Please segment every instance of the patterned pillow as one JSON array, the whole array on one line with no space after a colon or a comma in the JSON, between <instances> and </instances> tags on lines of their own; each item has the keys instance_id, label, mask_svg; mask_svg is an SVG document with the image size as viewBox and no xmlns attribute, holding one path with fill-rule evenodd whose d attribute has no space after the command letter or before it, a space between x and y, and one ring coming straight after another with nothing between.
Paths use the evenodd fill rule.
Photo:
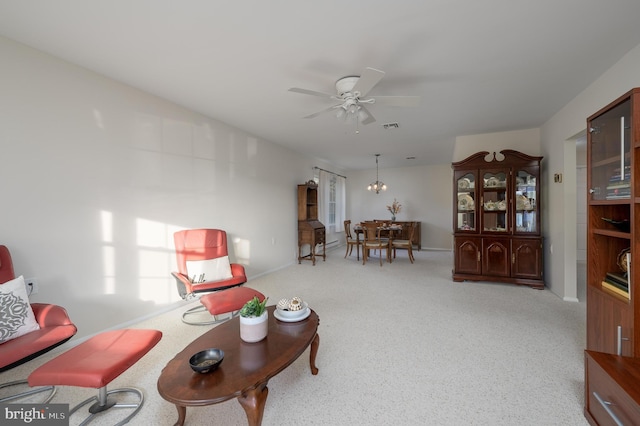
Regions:
<instances>
[{"instance_id":1,"label":"patterned pillow","mask_svg":"<svg viewBox=\"0 0 640 426\"><path fill-rule=\"evenodd\" d=\"M228 256L224 256L219 258L197 261L186 261L186 266L189 280L195 284L199 284L207 282L214 282L232 278L230 262Z\"/></svg>"},{"instance_id":2,"label":"patterned pillow","mask_svg":"<svg viewBox=\"0 0 640 426\"><path fill-rule=\"evenodd\" d=\"M25 286L25 282L23 276L19 277L0 285L0 344L7 341L40 329L39 325L36 320L29 302Z\"/></svg>"}]
</instances>

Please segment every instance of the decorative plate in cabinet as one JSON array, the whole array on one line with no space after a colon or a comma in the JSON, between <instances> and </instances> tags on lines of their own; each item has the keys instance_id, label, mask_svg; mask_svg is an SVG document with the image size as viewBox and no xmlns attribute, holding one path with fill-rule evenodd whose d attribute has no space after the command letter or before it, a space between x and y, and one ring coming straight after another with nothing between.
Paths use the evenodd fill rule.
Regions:
<instances>
[{"instance_id":1,"label":"decorative plate in cabinet","mask_svg":"<svg viewBox=\"0 0 640 426\"><path fill-rule=\"evenodd\" d=\"M461 193L459 194L458 195L458 210L464 211L473 210L475 209L475 203L472 197L467 193Z\"/></svg>"}]
</instances>

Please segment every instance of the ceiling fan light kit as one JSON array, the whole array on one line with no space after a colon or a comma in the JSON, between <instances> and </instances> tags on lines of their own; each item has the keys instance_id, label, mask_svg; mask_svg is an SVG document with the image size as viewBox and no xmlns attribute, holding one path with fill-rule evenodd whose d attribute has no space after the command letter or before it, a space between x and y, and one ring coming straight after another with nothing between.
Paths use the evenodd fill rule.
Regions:
<instances>
[{"instance_id":1,"label":"ceiling fan light kit","mask_svg":"<svg viewBox=\"0 0 640 426\"><path fill-rule=\"evenodd\" d=\"M376 181L368 185L367 189L376 193L377 195L381 191L386 191L387 187L384 183L379 180L378 159L379 155L381 154L375 154L376 158Z\"/></svg>"},{"instance_id":2,"label":"ceiling fan light kit","mask_svg":"<svg viewBox=\"0 0 640 426\"><path fill-rule=\"evenodd\" d=\"M299 88L290 88L289 91L326 98L336 101L340 103L319 112L309 115L303 118L313 118L325 112L335 111L336 119L350 123L356 122L356 129L355 133L359 133L359 124L367 125L377 120L364 105L377 103L396 106L418 106L421 98L417 96L389 96L367 97L368 93L384 76L385 72L372 68L365 68L361 76L348 76L338 79L335 84L336 95Z\"/></svg>"}]
</instances>

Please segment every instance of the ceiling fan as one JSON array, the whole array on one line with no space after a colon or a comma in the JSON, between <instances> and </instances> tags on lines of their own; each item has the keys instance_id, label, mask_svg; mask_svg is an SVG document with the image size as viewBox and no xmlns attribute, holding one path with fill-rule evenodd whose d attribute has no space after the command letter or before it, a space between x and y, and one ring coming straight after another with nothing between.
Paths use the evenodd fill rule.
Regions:
<instances>
[{"instance_id":1,"label":"ceiling fan","mask_svg":"<svg viewBox=\"0 0 640 426\"><path fill-rule=\"evenodd\" d=\"M337 118L352 121L365 125L377 121L365 105L374 103L393 106L410 107L419 106L421 97L417 96L367 96L374 87L384 76L385 72L372 68L366 67L360 76L348 76L338 79L335 84L337 94L332 94L301 88L290 88L288 91L316 96L338 101L338 103L323 110L304 117L305 118L313 118L327 112L335 111Z\"/></svg>"}]
</instances>

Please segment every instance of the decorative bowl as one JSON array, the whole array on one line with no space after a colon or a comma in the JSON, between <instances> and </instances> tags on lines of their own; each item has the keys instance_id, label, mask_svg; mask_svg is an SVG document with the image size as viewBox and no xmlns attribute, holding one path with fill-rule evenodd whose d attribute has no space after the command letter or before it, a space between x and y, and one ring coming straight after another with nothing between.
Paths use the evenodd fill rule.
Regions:
<instances>
[{"instance_id":1,"label":"decorative bowl","mask_svg":"<svg viewBox=\"0 0 640 426\"><path fill-rule=\"evenodd\" d=\"M197 353L192 356L189 361L191 367L195 372L202 373L208 373L218 369L224 358L224 351L216 348L210 348Z\"/></svg>"},{"instance_id":2,"label":"decorative bowl","mask_svg":"<svg viewBox=\"0 0 640 426\"><path fill-rule=\"evenodd\" d=\"M620 268L625 274L628 272L627 261L627 257L630 252L630 248L625 248L627 249L624 249L618 254L617 259L617 263Z\"/></svg>"},{"instance_id":3,"label":"decorative bowl","mask_svg":"<svg viewBox=\"0 0 640 426\"><path fill-rule=\"evenodd\" d=\"M278 315L282 316L284 318L292 319L301 317L302 316L306 313L306 309L308 308L308 304L304 301L302 304L302 309L294 311L290 310L278 309Z\"/></svg>"},{"instance_id":4,"label":"decorative bowl","mask_svg":"<svg viewBox=\"0 0 640 426\"><path fill-rule=\"evenodd\" d=\"M615 220L608 218L604 218L603 216L602 220L611 224L619 230L619 231L624 232L629 232L630 230L630 221L627 219L619 220Z\"/></svg>"}]
</instances>

